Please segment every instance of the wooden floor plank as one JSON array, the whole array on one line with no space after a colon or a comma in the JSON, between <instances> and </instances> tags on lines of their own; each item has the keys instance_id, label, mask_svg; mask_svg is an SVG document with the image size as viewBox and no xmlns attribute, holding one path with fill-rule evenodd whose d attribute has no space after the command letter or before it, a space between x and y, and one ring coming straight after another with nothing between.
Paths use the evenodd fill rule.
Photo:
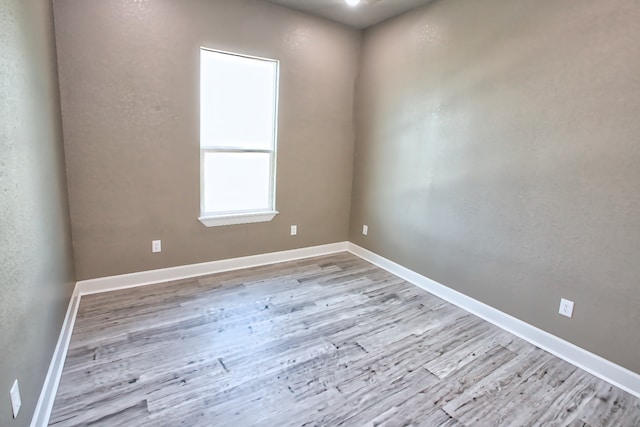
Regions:
<instances>
[{"instance_id":1,"label":"wooden floor plank","mask_svg":"<svg viewBox=\"0 0 640 427\"><path fill-rule=\"evenodd\" d=\"M640 426L640 400L460 309L352 255L343 253L82 297L50 423L54 426L96 425L101 426L336 426L492 426L497 425Z\"/></svg>"}]
</instances>

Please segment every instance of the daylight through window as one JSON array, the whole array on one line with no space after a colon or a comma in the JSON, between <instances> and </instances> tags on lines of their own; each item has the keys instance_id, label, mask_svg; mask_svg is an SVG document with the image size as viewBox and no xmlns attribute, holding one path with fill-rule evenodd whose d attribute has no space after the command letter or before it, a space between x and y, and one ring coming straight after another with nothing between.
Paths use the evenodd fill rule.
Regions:
<instances>
[{"instance_id":1,"label":"daylight through window","mask_svg":"<svg viewBox=\"0 0 640 427\"><path fill-rule=\"evenodd\" d=\"M278 82L278 61L216 51L201 48L200 120L201 182L201 221L209 226L253 222L270 221L275 215L275 179Z\"/></svg>"}]
</instances>

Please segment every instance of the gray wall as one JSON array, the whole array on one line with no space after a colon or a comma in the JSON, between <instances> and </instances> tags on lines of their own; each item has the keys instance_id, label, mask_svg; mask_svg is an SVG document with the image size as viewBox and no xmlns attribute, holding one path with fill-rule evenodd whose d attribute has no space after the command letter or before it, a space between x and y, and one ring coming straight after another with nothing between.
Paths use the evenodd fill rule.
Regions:
<instances>
[{"instance_id":1,"label":"gray wall","mask_svg":"<svg viewBox=\"0 0 640 427\"><path fill-rule=\"evenodd\" d=\"M55 2L56 29L76 272L78 280L343 241L348 238L354 140L353 101L360 46L360 32L258 0L160 0L149 2L86 0L60 0ZM199 46L280 59L281 71L277 192L278 216L270 223L205 228L199 220ZM151 254L152 239L162 239L163 253ZM289 225L298 224L298 237L289 236Z\"/></svg>"},{"instance_id":2,"label":"gray wall","mask_svg":"<svg viewBox=\"0 0 640 427\"><path fill-rule=\"evenodd\" d=\"M0 0L0 171L0 426L29 426L54 349L73 286L72 254L63 155L53 23L51 2L46 0ZM9 390L16 377L20 383L23 405L17 420L12 420Z\"/></svg>"},{"instance_id":3,"label":"gray wall","mask_svg":"<svg viewBox=\"0 0 640 427\"><path fill-rule=\"evenodd\" d=\"M437 2L366 31L363 40L362 78L359 82L357 132L350 240L463 293L572 342L636 372L640 372L640 264L638 260L640 245L640 34L640 4L634 0L537 1L487 0L481 2L448 0ZM573 320L557 315L560 297L576 301ZM362 224L369 224L369 236L360 235Z\"/></svg>"}]
</instances>

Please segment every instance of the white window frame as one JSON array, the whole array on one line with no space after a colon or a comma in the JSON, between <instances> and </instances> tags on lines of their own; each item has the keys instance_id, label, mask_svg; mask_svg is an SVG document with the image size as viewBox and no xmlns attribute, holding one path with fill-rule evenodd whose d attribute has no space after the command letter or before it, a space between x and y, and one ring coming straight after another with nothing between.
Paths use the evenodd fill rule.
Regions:
<instances>
[{"instance_id":1,"label":"white window frame","mask_svg":"<svg viewBox=\"0 0 640 427\"><path fill-rule=\"evenodd\" d=\"M279 213L276 209L276 177L277 155L277 134L279 94L279 77L280 65L278 60L247 55L201 47L199 52L208 51L275 63L276 68L275 77L275 93L274 100L275 104L272 143L272 150L261 149L230 147L221 145L213 146L203 146L200 138L200 212L199 221L208 227L263 222L271 221ZM204 162L205 154L210 152L219 153L270 153L270 188L269 193L270 207L266 210L250 210L223 212L206 212L204 208Z\"/></svg>"}]
</instances>

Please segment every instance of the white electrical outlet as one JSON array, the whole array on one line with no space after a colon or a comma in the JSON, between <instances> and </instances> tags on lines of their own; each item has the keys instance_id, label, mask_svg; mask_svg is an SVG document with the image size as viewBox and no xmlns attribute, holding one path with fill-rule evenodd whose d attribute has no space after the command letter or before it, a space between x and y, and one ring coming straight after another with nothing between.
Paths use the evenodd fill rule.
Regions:
<instances>
[{"instance_id":1,"label":"white electrical outlet","mask_svg":"<svg viewBox=\"0 0 640 427\"><path fill-rule=\"evenodd\" d=\"M13 384L13 385L10 390L10 394L13 413L13 417L16 418L19 412L21 405L21 400L19 387L17 378Z\"/></svg>"},{"instance_id":2,"label":"white electrical outlet","mask_svg":"<svg viewBox=\"0 0 640 427\"><path fill-rule=\"evenodd\" d=\"M291 225L291 229L290 232L291 236L293 236L297 235L297 225Z\"/></svg>"},{"instance_id":3,"label":"white electrical outlet","mask_svg":"<svg viewBox=\"0 0 640 427\"><path fill-rule=\"evenodd\" d=\"M161 246L161 240L155 240L153 241L152 242L152 253L158 253L162 251Z\"/></svg>"},{"instance_id":4,"label":"white electrical outlet","mask_svg":"<svg viewBox=\"0 0 640 427\"><path fill-rule=\"evenodd\" d=\"M566 299L562 298L560 303L559 314L563 315L570 318L572 317L574 302Z\"/></svg>"},{"instance_id":5,"label":"white electrical outlet","mask_svg":"<svg viewBox=\"0 0 640 427\"><path fill-rule=\"evenodd\" d=\"M364 235L368 235L368 227L367 225L363 225L362 230L362 234Z\"/></svg>"}]
</instances>

